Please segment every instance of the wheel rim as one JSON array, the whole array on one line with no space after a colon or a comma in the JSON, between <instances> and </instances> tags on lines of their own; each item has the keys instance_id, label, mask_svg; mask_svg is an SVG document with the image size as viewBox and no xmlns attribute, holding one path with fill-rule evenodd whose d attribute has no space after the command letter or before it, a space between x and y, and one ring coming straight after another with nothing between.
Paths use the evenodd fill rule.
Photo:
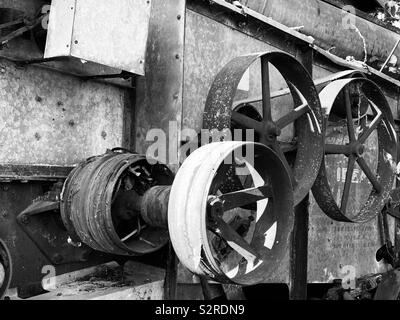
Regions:
<instances>
[{"instance_id":1,"label":"wheel rim","mask_svg":"<svg viewBox=\"0 0 400 320\"><path fill-rule=\"evenodd\" d=\"M384 95L376 84L366 79L356 78L335 81L322 90L320 94L321 103L326 112L327 120L335 116L335 103L340 95L344 95L345 118L349 143L343 144L325 144L325 157L315 184L313 188L314 197L321 208L328 216L337 221L363 223L371 220L380 212L389 196L395 177L393 165L397 163L397 139L392 114L388 103ZM345 181L340 201L336 200L328 180L326 157L330 155L345 155L348 159ZM365 203L356 214L352 214L348 208L354 171L357 164L372 186L372 190ZM372 114L370 124L365 123L361 130L354 126L354 109L351 102L349 85L358 84L368 101L369 109ZM372 169L365 159L365 145L367 141L375 133L377 133L378 145L378 160L376 170Z\"/></svg>"},{"instance_id":2,"label":"wheel rim","mask_svg":"<svg viewBox=\"0 0 400 320\"><path fill-rule=\"evenodd\" d=\"M220 131L230 128L232 121L246 129L254 129L260 136L260 142L272 148L281 158L288 171L292 173L292 183L294 187L294 201L297 205L309 192L317 176L323 155L322 114L318 94L311 77L303 66L294 58L287 54L279 52L269 52L248 55L235 58L225 66L217 76L213 83L207 98L203 121L203 128L210 130L216 129ZM256 121L237 112L232 112L232 107L239 83L246 71L257 59L261 59L262 86L263 100L263 122ZM293 97L295 107L293 111L275 121L272 118L270 93L269 64L273 65L281 74L286 81ZM285 151L289 151L293 148L291 143L283 143L278 140L283 128L294 122L296 137L294 140L297 148L293 168L291 170L285 155Z\"/></svg>"},{"instance_id":3,"label":"wheel rim","mask_svg":"<svg viewBox=\"0 0 400 320\"><path fill-rule=\"evenodd\" d=\"M280 158L269 148L260 144L253 144L255 152L254 171L249 170L247 177L251 176L253 186L236 192L225 194L217 194L216 190L221 190L229 165L224 164L224 159L234 152L250 144L239 142L224 142L210 144L195 151L183 164L176 177L170 194L168 223L171 240L180 261L192 272L221 282L248 285L262 282L277 268L286 251L292 226L293 200L290 178ZM253 211L249 209L243 209L244 204L257 203L256 212L248 216L239 218L239 228L233 227L242 211ZM216 237L230 250L222 262L215 241ZM244 233L239 233L242 221L249 221ZM252 167L246 162L246 168ZM265 201L267 197L273 197L269 200Z\"/></svg>"}]
</instances>

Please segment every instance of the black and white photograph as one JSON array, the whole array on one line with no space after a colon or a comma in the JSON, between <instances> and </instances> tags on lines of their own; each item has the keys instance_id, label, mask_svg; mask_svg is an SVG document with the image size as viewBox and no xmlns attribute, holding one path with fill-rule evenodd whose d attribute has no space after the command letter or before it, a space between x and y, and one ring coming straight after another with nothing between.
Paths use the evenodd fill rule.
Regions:
<instances>
[{"instance_id":1,"label":"black and white photograph","mask_svg":"<svg viewBox=\"0 0 400 320\"><path fill-rule=\"evenodd\" d=\"M131 301L125 307L144 306L149 319L253 318L267 309L290 309L291 302L360 304L400 300L400 0L0 0L0 301L0 308L27 300L31 307L44 301ZM274 301L286 302L288 307L279 307Z\"/></svg>"}]
</instances>

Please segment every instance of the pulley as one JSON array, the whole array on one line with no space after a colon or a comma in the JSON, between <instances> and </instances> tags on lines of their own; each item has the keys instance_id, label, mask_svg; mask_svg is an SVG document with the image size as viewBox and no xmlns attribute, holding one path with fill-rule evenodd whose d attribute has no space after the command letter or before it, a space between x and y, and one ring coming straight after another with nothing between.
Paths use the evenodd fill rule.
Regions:
<instances>
[{"instance_id":1,"label":"pulley","mask_svg":"<svg viewBox=\"0 0 400 320\"><path fill-rule=\"evenodd\" d=\"M290 55L280 52L268 52L245 55L235 58L224 67L216 77L208 94L203 119L203 128L210 130L216 129L220 131L231 128L246 129L254 129L256 140L270 147L280 156L291 176L294 189L294 201L297 205L310 190L316 178L323 156L322 112L317 91L311 77L302 64ZM262 106L261 119L252 110L233 110L234 100L238 91L238 85L249 67L261 58L261 68ZM272 111L269 65L273 66L278 70L285 80L293 99L293 109L286 114L283 106L276 108ZM283 137L291 126L294 127L294 132L289 139ZM236 181L232 181L230 190L234 190L241 185ZM273 114L281 114L274 119Z\"/></svg>"},{"instance_id":2,"label":"pulley","mask_svg":"<svg viewBox=\"0 0 400 320\"><path fill-rule=\"evenodd\" d=\"M168 209L168 224L171 241L176 253L183 265L195 274L224 283L234 283L242 285L250 285L263 282L275 269L280 267L280 263L286 252L293 223L293 194L290 176L281 158L272 149L259 143L241 142L217 142L199 148L186 159L176 176L170 193ZM232 167L236 168L233 173L242 185L241 189L226 193L225 183L229 183L228 172Z\"/></svg>"},{"instance_id":3,"label":"pulley","mask_svg":"<svg viewBox=\"0 0 400 320\"><path fill-rule=\"evenodd\" d=\"M168 229L161 227L166 224L166 211L164 222L162 217L157 217L153 223L148 223L152 214L152 210L148 209L152 204L152 197L144 197L145 193L161 197L167 190L161 187L172 184L173 176L167 167L159 164L151 165L144 156L139 155L124 151L117 151L108 151L105 155L93 157L78 165L71 173L65 183L61 198L61 216L71 238L71 242L77 244L81 242L96 250L117 255L139 255L149 253L157 250L166 244L168 240Z\"/></svg>"},{"instance_id":4,"label":"pulley","mask_svg":"<svg viewBox=\"0 0 400 320\"><path fill-rule=\"evenodd\" d=\"M321 104L326 113L326 122L324 128L326 130L325 151L324 159L313 189L314 196L321 209L330 217L335 220L345 222L366 222L372 219L379 213L386 203L393 185L397 160L397 137L394 127L394 120L388 103L384 95L377 85L371 81L363 78L337 80L325 87L320 94ZM361 207L356 206L361 203Z\"/></svg>"},{"instance_id":5,"label":"pulley","mask_svg":"<svg viewBox=\"0 0 400 320\"><path fill-rule=\"evenodd\" d=\"M12 275L12 265L11 256L9 251L5 243L0 239L0 300L2 300L3 299L5 294L9 287L11 281Z\"/></svg>"}]
</instances>

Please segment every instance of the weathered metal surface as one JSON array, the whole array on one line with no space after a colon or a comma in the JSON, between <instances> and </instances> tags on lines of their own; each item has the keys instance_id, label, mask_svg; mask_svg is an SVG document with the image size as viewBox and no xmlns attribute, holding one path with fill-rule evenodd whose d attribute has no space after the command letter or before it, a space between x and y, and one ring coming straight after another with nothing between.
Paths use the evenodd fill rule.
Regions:
<instances>
[{"instance_id":1,"label":"weathered metal surface","mask_svg":"<svg viewBox=\"0 0 400 320\"><path fill-rule=\"evenodd\" d=\"M0 238L0 300L2 300L4 296L5 293L9 287L11 281L12 275L12 262L10 253L5 243Z\"/></svg>"},{"instance_id":2,"label":"weathered metal surface","mask_svg":"<svg viewBox=\"0 0 400 320\"><path fill-rule=\"evenodd\" d=\"M291 125L295 125L295 133L292 138L297 144L297 151L293 161L293 180L295 205L299 203L311 189L319 170L323 154L322 114L317 91L310 76L306 70L298 61L288 54L277 52L267 52L240 56L230 61L217 75L212 85L207 98L203 119L203 128L210 130L216 129L220 131L231 128L232 121L239 123L243 129L254 129L259 135L259 141L270 146L285 160L281 134L283 130ZM294 104L293 109L276 118L272 119L270 92L270 74L263 76L262 84L267 86L267 93L263 92L263 102L266 106L262 122L253 121L254 119L242 116L238 118L232 107L234 100L238 93L238 85L249 67L260 58L265 66L269 64L275 67L285 80L292 94ZM275 110L279 107L273 105Z\"/></svg>"},{"instance_id":3,"label":"weathered metal surface","mask_svg":"<svg viewBox=\"0 0 400 320\"><path fill-rule=\"evenodd\" d=\"M261 144L254 144L254 162L251 166L235 153L242 148L253 144L242 142L220 142L206 145L192 153L179 170L172 188L169 203L168 222L171 241L180 260L193 273L226 283L238 283L244 285L259 283L267 279L278 267L288 248L289 237L292 226L293 203L291 182L287 170L275 152ZM243 173L243 190L236 192L217 196L226 181L226 158L232 157L233 151L240 162L244 163L247 174ZM261 194L257 201L252 198L250 191L257 189ZM272 197L260 190L268 186L272 192ZM242 193L246 195L245 200L238 196ZM230 198L241 199L238 204ZM250 203L257 206L247 207ZM193 198L193 194L199 195Z\"/></svg>"},{"instance_id":4,"label":"weathered metal surface","mask_svg":"<svg viewBox=\"0 0 400 320\"><path fill-rule=\"evenodd\" d=\"M178 169L178 148L180 140L180 136L182 112L183 77L185 18L185 0L170 1L158 0L153 0L150 23L146 57L146 77L137 79L136 86L137 92L135 125L136 133L135 150L140 153L145 154L149 145L155 142L147 140L147 135L150 130L156 128L162 130L167 137L169 153L165 162L173 169ZM172 127L176 126L176 130L170 133L170 122L172 122Z\"/></svg>"},{"instance_id":5,"label":"weathered metal surface","mask_svg":"<svg viewBox=\"0 0 400 320\"><path fill-rule=\"evenodd\" d=\"M65 75L31 67L24 69L19 69L10 63L2 60L0 71L0 147L2 151L0 157L0 163L24 164L71 165L94 154L103 153L106 149L122 145L123 141L123 115L125 107L125 91L114 87L92 82L84 82L76 78Z\"/></svg>"},{"instance_id":6,"label":"weathered metal surface","mask_svg":"<svg viewBox=\"0 0 400 320\"><path fill-rule=\"evenodd\" d=\"M326 49L332 48L332 53L336 54L344 58L347 56L353 56L360 61L364 60L364 46L362 37L357 33L355 29L349 26L349 20L341 9L321 1L309 0L304 1L290 0L283 2L279 0L265 0L261 1L257 0L243 0L243 4L287 26L298 27L302 26L301 32L314 37L317 44ZM384 62L398 39L398 34L372 22L359 17L353 16L355 24L365 38L368 62L373 58L377 58ZM398 48L395 53L396 57L400 57L400 49Z\"/></svg>"},{"instance_id":7,"label":"weathered metal surface","mask_svg":"<svg viewBox=\"0 0 400 320\"><path fill-rule=\"evenodd\" d=\"M289 298L292 300L307 300L308 280L308 244L309 222L309 194L307 194L303 200L294 208L294 225L291 238L290 251L289 291ZM311 76L313 75L313 63L314 51L309 47L300 47L296 55L298 59Z\"/></svg>"},{"instance_id":8,"label":"weathered metal surface","mask_svg":"<svg viewBox=\"0 0 400 320\"><path fill-rule=\"evenodd\" d=\"M140 210L141 216L145 222L149 225L156 227L163 228L167 229L168 225L167 216L168 218L168 205L171 188L170 186L156 186L146 191L141 200Z\"/></svg>"},{"instance_id":9,"label":"weathered metal surface","mask_svg":"<svg viewBox=\"0 0 400 320\"><path fill-rule=\"evenodd\" d=\"M28 15L34 15L40 7L44 4L48 2L49 1L43 0L17 0L19 1L11 0L0 0L0 7L3 8L11 8L22 11Z\"/></svg>"},{"instance_id":10,"label":"weathered metal surface","mask_svg":"<svg viewBox=\"0 0 400 320\"><path fill-rule=\"evenodd\" d=\"M46 49L44 57L49 58L63 56L69 56L142 75L144 75L145 57L151 5L151 0L115 0L111 1L87 0L52 0L48 29Z\"/></svg>"},{"instance_id":11,"label":"weathered metal surface","mask_svg":"<svg viewBox=\"0 0 400 320\"><path fill-rule=\"evenodd\" d=\"M361 110L361 100L353 103L348 91L344 93L347 97L344 109L348 110L344 120L346 129L344 127L333 132L333 136L327 136L325 161L332 161L327 166L324 162L313 189L314 196L325 213L333 219L344 222L366 222L374 218L384 206L387 201L395 179L393 165L397 158L397 139L391 110L382 92L373 82L365 79L350 79L335 81L326 87L320 94L322 104L327 113L327 121L339 123L335 117L340 116L334 105L340 93L343 93L350 84L359 84L359 96L367 99L365 110ZM327 167L333 170L343 155L349 158L347 169L341 173L340 169L336 175L344 178L344 186L336 184L334 188L330 187L327 171ZM348 199L353 194L352 186L354 182L363 182L364 187L356 191L360 199ZM372 111L373 120L369 123L361 121L368 118L368 104ZM369 137L376 133L375 144ZM327 154L334 154L334 159L328 160ZM356 127L352 119L359 119L359 123ZM329 122L324 126L329 130ZM372 153L367 148L372 148ZM360 166L356 168L356 162ZM333 138L333 142L329 138Z\"/></svg>"},{"instance_id":12,"label":"weathered metal surface","mask_svg":"<svg viewBox=\"0 0 400 320\"><path fill-rule=\"evenodd\" d=\"M121 153L112 151L101 156L93 157L82 163L73 171L65 183L61 199L61 214L63 222L74 242L81 242L98 251L120 255L140 255L153 252L161 248L168 240L168 234L167 230L145 225L140 218L140 209L136 209L129 201L133 194L142 195L153 186L172 183L172 174L165 166L157 165L151 166L143 156L125 152Z\"/></svg>"},{"instance_id":13,"label":"weathered metal surface","mask_svg":"<svg viewBox=\"0 0 400 320\"><path fill-rule=\"evenodd\" d=\"M0 165L0 182L19 181L56 181L66 179L68 175L73 169L73 167L61 166L52 166L30 165L1 164Z\"/></svg>"}]
</instances>

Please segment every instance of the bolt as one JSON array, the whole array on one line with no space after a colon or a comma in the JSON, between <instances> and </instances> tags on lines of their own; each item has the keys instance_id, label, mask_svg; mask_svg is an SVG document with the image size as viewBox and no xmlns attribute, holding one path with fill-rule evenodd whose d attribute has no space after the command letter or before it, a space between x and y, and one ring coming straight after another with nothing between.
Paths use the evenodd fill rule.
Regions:
<instances>
[{"instance_id":1,"label":"bolt","mask_svg":"<svg viewBox=\"0 0 400 320\"><path fill-rule=\"evenodd\" d=\"M241 22L239 22L238 25L239 28L243 28L246 27L247 23L243 21Z\"/></svg>"},{"instance_id":2,"label":"bolt","mask_svg":"<svg viewBox=\"0 0 400 320\"><path fill-rule=\"evenodd\" d=\"M179 15L181 14L177 15L177 19L180 20L181 19L181 15Z\"/></svg>"},{"instance_id":3,"label":"bolt","mask_svg":"<svg viewBox=\"0 0 400 320\"><path fill-rule=\"evenodd\" d=\"M176 59L180 59L180 55L178 54L176 54L175 57Z\"/></svg>"},{"instance_id":4,"label":"bolt","mask_svg":"<svg viewBox=\"0 0 400 320\"><path fill-rule=\"evenodd\" d=\"M78 40L75 40L74 43L77 44L79 43Z\"/></svg>"},{"instance_id":5,"label":"bolt","mask_svg":"<svg viewBox=\"0 0 400 320\"><path fill-rule=\"evenodd\" d=\"M63 260L63 256L61 254L57 253L58 254L53 255L53 259L51 259L55 262L54 263L58 264L62 262Z\"/></svg>"},{"instance_id":6,"label":"bolt","mask_svg":"<svg viewBox=\"0 0 400 320\"><path fill-rule=\"evenodd\" d=\"M103 139L106 139L107 135L108 134L104 131L102 131L101 135Z\"/></svg>"},{"instance_id":7,"label":"bolt","mask_svg":"<svg viewBox=\"0 0 400 320\"><path fill-rule=\"evenodd\" d=\"M35 98L36 101L38 102L42 102L43 99L41 99L43 98L37 95Z\"/></svg>"},{"instance_id":8,"label":"bolt","mask_svg":"<svg viewBox=\"0 0 400 320\"><path fill-rule=\"evenodd\" d=\"M20 222L26 225L29 224L30 220L28 216L26 215L22 215L20 218Z\"/></svg>"},{"instance_id":9,"label":"bolt","mask_svg":"<svg viewBox=\"0 0 400 320\"><path fill-rule=\"evenodd\" d=\"M75 124L74 120L70 120L68 124L69 124L69 126L73 127Z\"/></svg>"}]
</instances>

